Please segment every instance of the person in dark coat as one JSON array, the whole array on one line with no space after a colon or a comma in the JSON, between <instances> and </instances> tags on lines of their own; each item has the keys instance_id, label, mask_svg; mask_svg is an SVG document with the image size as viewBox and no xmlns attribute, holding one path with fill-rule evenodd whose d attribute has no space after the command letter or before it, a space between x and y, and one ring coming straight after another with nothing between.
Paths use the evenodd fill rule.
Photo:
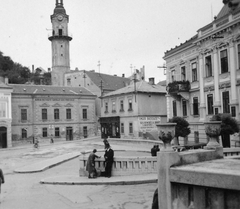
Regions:
<instances>
[{"instance_id":1,"label":"person in dark coat","mask_svg":"<svg viewBox=\"0 0 240 209\"><path fill-rule=\"evenodd\" d=\"M105 177L111 178L109 177L111 177L112 167L113 162L114 152L111 148L109 144L108 146L107 144L104 156L105 160Z\"/></svg>"},{"instance_id":2,"label":"person in dark coat","mask_svg":"<svg viewBox=\"0 0 240 209\"><path fill-rule=\"evenodd\" d=\"M1 193L1 184L5 183L4 177L2 169L0 169L0 195Z\"/></svg>"},{"instance_id":3,"label":"person in dark coat","mask_svg":"<svg viewBox=\"0 0 240 209\"><path fill-rule=\"evenodd\" d=\"M157 152L160 151L159 146L160 145L154 145L151 149L151 155L153 156L157 156Z\"/></svg>"},{"instance_id":4,"label":"person in dark coat","mask_svg":"<svg viewBox=\"0 0 240 209\"><path fill-rule=\"evenodd\" d=\"M89 173L88 178L96 178L97 176L97 172L95 166L95 158L99 158L102 156L98 156L95 154L97 151L98 150L94 149L89 156L88 159L86 167L86 169L88 172Z\"/></svg>"}]
</instances>

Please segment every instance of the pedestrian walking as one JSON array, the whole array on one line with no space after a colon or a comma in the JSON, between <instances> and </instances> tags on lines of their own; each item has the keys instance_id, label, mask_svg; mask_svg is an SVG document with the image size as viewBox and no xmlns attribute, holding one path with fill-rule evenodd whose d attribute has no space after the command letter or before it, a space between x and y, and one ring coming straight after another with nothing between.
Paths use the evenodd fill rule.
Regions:
<instances>
[{"instance_id":1,"label":"pedestrian walking","mask_svg":"<svg viewBox=\"0 0 240 209\"><path fill-rule=\"evenodd\" d=\"M53 136L51 134L51 137L50 142L53 143L54 143Z\"/></svg>"},{"instance_id":2,"label":"pedestrian walking","mask_svg":"<svg viewBox=\"0 0 240 209\"><path fill-rule=\"evenodd\" d=\"M87 165L86 164L86 169L88 172L89 173L88 178L96 178L98 176L97 171L95 167L95 158L99 158L102 156L98 156L95 154L97 151L95 148L90 154L88 158Z\"/></svg>"},{"instance_id":3,"label":"pedestrian walking","mask_svg":"<svg viewBox=\"0 0 240 209\"><path fill-rule=\"evenodd\" d=\"M39 148L39 142L37 138L34 143L34 148Z\"/></svg>"},{"instance_id":4,"label":"pedestrian walking","mask_svg":"<svg viewBox=\"0 0 240 209\"><path fill-rule=\"evenodd\" d=\"M2 169L0 169L0 195L1 193L1 184L5 183L4 177Z\"/></svg>"},{"instance_id":5,"label":"pedestrian walking","mask_svg":"<svg viewBox=\"0 0 240 209\"><path fill-rule=\"evenodd\" d=\"M112 167L113 162L114 152L111 148L109 144L108 146L107 144L104 156L105 160L105 177L111 178L109 177L111 177Z\"/></svg>"}]
</instances>

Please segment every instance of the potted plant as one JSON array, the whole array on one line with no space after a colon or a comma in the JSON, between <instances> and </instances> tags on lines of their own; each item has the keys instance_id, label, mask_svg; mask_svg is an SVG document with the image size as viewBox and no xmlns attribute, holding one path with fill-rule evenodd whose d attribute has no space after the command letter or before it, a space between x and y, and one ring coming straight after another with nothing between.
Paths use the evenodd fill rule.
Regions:
<instances>
[{"instance_id":1,"label":"potted plant","mask_svg":"<svg viewBox=\"0 0 240 209\"><path fill-rule=\"evenodd\" d=\"M156 124L156 125L158 129L158 133L159 139L163 141L164 145L164 149L162 150L161 148L161 151L173 151L171 144L171 142L175 135L175 129L176 123L160 123Z\"/></svg>"},{"instance_id":2,"label":"potted plant","mask_svg":"<svg viewBox=\"0 0 240 209\"><path fill-rule=\"evenodd\" d=\"M220 146L220 144L218 142L218 138L220 134L221 130L221 122L219 121L208 121L210 122L205 122L204 124L205 128L205 132L208 137L209 137L209 141L206 147L203 148L207 149L215 149L215 148Z\"/></svg>"}]
</instances>

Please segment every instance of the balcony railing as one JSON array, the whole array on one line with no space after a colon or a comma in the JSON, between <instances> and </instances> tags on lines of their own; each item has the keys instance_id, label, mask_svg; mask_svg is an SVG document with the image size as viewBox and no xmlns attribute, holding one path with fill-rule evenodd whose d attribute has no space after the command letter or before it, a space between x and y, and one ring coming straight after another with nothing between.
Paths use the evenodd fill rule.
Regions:
<instances>
[{"instance_id":1,"label":"balcony railing","mask_svg":"<svg viewBox=\"0 0 240 209\"><path fill-rule=\"evenodd\" d=\"M173 94L181 92L189 92L190 88L191 88L190 83L189 81L174 81L168 84L166 89L169 94Z\"/></svg>"}]
</instances>

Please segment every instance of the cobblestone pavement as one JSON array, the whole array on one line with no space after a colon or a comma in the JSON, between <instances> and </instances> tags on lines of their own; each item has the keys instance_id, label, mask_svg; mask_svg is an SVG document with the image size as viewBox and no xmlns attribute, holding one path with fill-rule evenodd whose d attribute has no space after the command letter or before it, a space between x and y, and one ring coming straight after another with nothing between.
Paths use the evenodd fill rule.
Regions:
<instances>
[{"instance_id":1,"label":"cobblestone pavement","mask_svg":"<svg viewBox=\"0 0 240 209\"><path fill-rule=\"evenodd\" d=\"M37 162L40 160L82 149L92 149L93 145L90 143L82 142L76 143L44 146L40 147L40 150L35 150L30 146L23 149L0 151L0 167L3 168L5 175L6 183L2 185L2 190L0 208L3 209L56 209L54 208L63 209L79 208L86 209L151 209L152 196L156 187L156 183L135 185L103 185L99 186L67 185L50 185L40 184L39 181L43 178L62 175L78 175L79 163L77 158L59 165L43 172L28 174L18 174L13 172L15 168L31 163Z\"/></svg>"}]
</instances>

